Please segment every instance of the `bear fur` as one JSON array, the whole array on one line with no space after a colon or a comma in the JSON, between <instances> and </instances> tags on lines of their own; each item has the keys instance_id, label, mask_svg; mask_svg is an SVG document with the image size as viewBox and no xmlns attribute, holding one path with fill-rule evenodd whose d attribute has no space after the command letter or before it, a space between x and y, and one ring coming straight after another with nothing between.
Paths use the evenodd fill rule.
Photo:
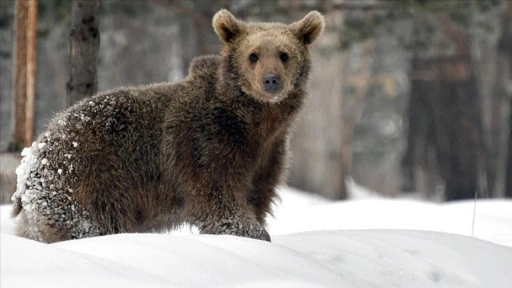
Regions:
<instances>
[{"instance_id":1,"label":"bear fur","mask_svg":"<svg viewBox=\"0 0 512 288\"><path fill-rule=\"evenodd\" d=\"M289 25L278 23L246 23L236 18L227 10L221 10L213 17L213 28L223 42L222 55L198 57L192 62L187 78L175 84L166 83L117 89L83 100L55 117L31 147L22 152L24 158L17 170L17 189L13 197L17 231L20 236L48 243L64 240L117 233L159 231L188 223L197 226L201 233L235 235L270 241L270 237L264 227L266 214L270 212L270 204L276 196L275 189L282 179L286 166L287 144L291 125L303 103L311 61L309 46L323 31L324 21L320 13L312 11L301 20Z\"/></svg>"}]
</instances>

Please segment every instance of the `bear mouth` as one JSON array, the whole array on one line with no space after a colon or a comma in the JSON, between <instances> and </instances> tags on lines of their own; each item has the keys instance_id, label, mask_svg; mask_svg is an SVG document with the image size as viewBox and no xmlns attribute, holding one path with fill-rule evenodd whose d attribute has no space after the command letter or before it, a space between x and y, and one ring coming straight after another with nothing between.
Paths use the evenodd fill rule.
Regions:
<instances>
[{"instance_id":1,"label":"bear mouth","mask_svg":"<svg viewBox=\"0 0 512 288\"><path fill-rule=\"evenodd\" d=\"M280 91L275 93L270 93L266 92L262 93L257 93L262 95L252 95L256 98L263 102L267 103L274 104L278 103L282 101L286 98L289 93L287 91L283 90Z\"/></svg>"},{"instance_id":2,"label":"bear mouth","mask_svg":"<svg viewBox=\"0 0 512 288\"><path fill-rule=\"evenodd\" d=\"M269 101L271 103L278 103L286 97L283 95L282 94L284 93L278 93L280 94L276 94L271 97Z\"/></svg>"},{"instance_id":3,"label":"bear mouth","mask_svg":"<svg viewBox=\"0 0 512 288\"><path fill-rule=\"evenodd\" d=\"M276 93L270 93L260 89L250 89L252 88L247 89L246 87L242 86L242 91L249 95L254 99L261 103L275 104L280 102L284 100L288 95L291 89L287 89L285 88L275 92Z\"/></svg>"}]
</instances>

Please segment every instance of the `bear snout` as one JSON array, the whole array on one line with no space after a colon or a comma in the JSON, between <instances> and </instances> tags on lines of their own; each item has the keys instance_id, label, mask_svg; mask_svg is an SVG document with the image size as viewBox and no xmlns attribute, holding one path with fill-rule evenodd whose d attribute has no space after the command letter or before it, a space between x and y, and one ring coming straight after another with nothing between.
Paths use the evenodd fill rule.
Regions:
<instances>
[{"instance_id":1,"label":"bear snout","mask_svg":"<svg viewBox=\"0 0 512 288\"><path fill-rule=\"evenodd\" d=\"M262 80L264 88L265 88L266 92L271 93L275 93L280 92L281 88L282 88L280 76L278 74L274 73L269 73L265 74Z\"/></svg>"}]
</instances>

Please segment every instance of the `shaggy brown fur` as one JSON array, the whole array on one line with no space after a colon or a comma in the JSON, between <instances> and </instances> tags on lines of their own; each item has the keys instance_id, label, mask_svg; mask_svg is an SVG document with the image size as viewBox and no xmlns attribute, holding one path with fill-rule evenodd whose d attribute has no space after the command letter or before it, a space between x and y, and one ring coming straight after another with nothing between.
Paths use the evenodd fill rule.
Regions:
<instances>
[{"instance_id":1,"label":"shaggy brown fur","mask_svg":"<svg viewBox=\"0 0 512 288\"><path fill-rule=\"evenodd\" d=\"M264 227L266 215L285 168L288 136L291 124L305 97L304 88L310 68L309 45L323 32L323 17L317 12L311 12L300 21L287 25L276 23L243 23L226 10L221 10L213 18L214 29L224 43L221 56L198 57L192 64L187 78L176 84L160 84L119 89L95 96L75 105L53 119L48 128L24 154L25 158L18 170L18 187L13 199L19 235L44 242L51 242L114 233L155 231L172 228L184 222L196 225L202 233L229 234L265 240L271 240Z\"/></svg>"}]
</instances>

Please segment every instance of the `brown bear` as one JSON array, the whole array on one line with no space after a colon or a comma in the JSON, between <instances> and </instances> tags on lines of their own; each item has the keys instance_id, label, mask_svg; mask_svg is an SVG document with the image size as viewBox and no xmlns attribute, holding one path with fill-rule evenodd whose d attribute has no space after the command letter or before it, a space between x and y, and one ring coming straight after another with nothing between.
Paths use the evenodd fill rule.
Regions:
<instances>
[{"instance_id":1,"label":"brown bear","mask_svg":"<svg viewBox=\"0 0 512 288\"><path fill-rule=\"evenodd\" d=\"M271 241L265 227L265 218L286 167L287 144L291 125L303 103L311 61L309 46L323 31L324 21L320 13L312 11L301 20L289 25L278 23L244 23L226 10L221 10L213 17L213 28L223 42L222 55L199 57L193 61L186 79L175 84L166 83L124 88L100 94L80 102L55 117L33 145L23 151L24 160L17 170L17 190L13 196L18 235L48 243L70 239L117 233L157 231L173 228L185 222L197 226L201 233L235 235Z\"/></svg>"}]
</instances>

